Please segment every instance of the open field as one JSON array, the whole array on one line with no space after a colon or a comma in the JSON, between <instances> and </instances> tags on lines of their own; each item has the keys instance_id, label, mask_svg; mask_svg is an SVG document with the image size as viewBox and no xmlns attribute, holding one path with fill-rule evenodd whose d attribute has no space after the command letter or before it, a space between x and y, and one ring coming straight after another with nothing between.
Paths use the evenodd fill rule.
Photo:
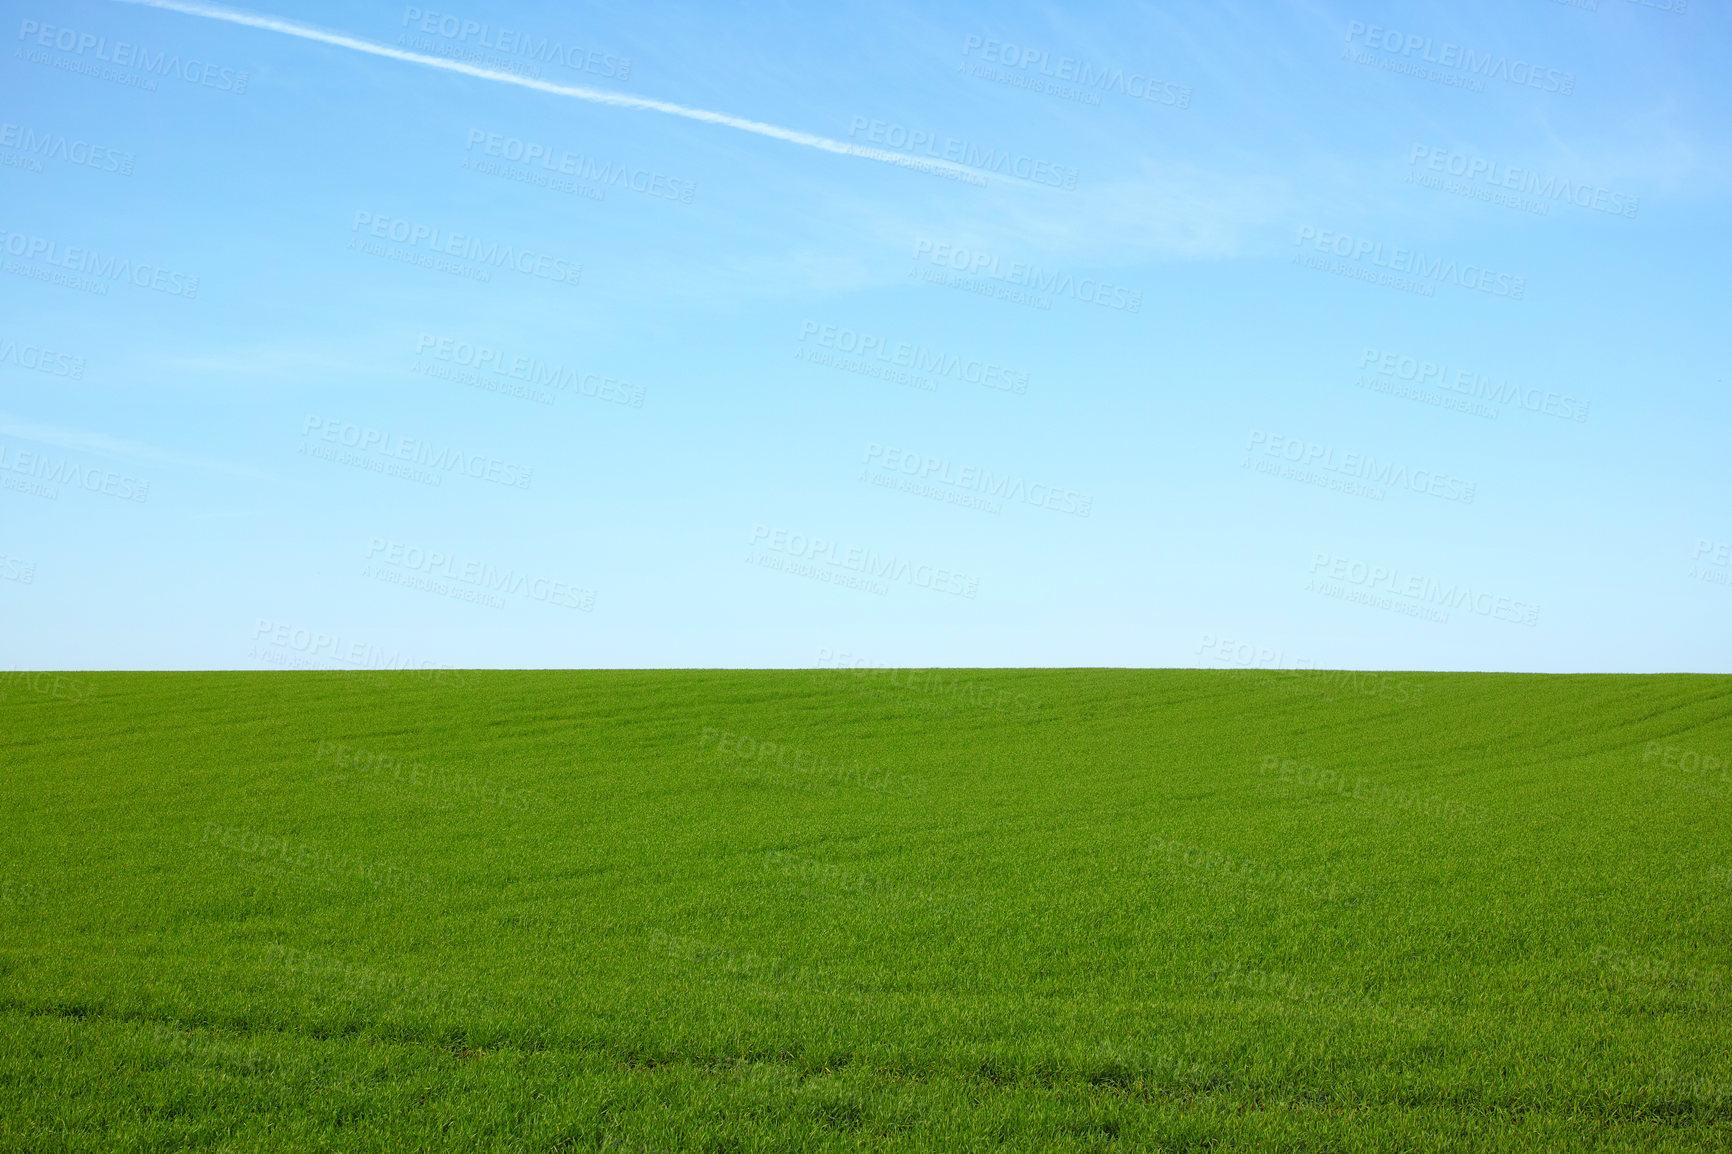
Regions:
<instances>
[{"instance_id":1,"label":"open field","mask_svg":"<svg viewBox=\"0 0 1732 1154\"><path fill-rule=\"evenodd\" d=\"M1732 677L1396 674L1356 679L1274 672L981 670L918 676L836 672L532 672L3 675L0 705L0 1147L9 1150L1433 1150L1726 1150L1732 1136Z\"/></svg>"}]
</instances>

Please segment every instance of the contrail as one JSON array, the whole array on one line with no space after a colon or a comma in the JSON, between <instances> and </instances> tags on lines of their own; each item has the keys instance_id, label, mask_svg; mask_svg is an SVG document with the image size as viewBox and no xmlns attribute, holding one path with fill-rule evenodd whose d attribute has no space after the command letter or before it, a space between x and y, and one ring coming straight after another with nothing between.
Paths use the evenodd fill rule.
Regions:
<instances>
[{"instance_id":1,"label":"contrail","mask_svg":"<svg viewBox=\"0 0 1732 1154\"><path fill-rule=\"evenodd\" d=\"M566 97L609 106L657 112L726 127L832 153L860 157L918 170L939 172L971 183L986 184L984 175L955 163L917 158L806 133L740 117L663 101L577 86L562 85L493 70L435 56L405 50L276 18L187 0L117 0L129 3L261 29L382 57L441 69L491 81L505 83Z\"/></svg>"}]
</instances>

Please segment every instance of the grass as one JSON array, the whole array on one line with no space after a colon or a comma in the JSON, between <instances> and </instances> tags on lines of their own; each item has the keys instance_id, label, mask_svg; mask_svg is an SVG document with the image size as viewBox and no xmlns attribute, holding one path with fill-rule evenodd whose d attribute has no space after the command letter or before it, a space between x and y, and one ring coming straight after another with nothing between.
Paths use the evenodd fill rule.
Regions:
<instances>
[{"instance_id":1,"label":"grass","mask_svg":"<svg viewBox=\"0 0 1732 1154\"><path fill-rule=\"evenodd\" d=\"M1354 679L1269 672L990 670L933 675L827 672L553 672L6 675L0 687L0 1148L15 1150L1472 1150L1722 1150L1732 1147L1732 773L1732 678L1398 674Z\"/></svg>"}]
</instances>

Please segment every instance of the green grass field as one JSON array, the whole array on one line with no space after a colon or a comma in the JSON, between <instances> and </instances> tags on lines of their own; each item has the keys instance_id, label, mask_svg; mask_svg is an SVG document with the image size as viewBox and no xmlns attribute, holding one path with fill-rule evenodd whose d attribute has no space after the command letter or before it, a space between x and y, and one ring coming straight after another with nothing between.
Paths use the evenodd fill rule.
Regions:
<instances>
[{"instance_id":1,"label":"green grass field","mask_svg":"<svg viewBox=\"0 0 1732 1154\"><path fill-rule=\"evenodd\" d=\"M0 1147L9 1150L1245 1150L1724 1150L1732 1148L1732 677L1401 674L1353 679L1274 672L989 670L918 676L837 672L551 672L4 675L0 689Z\"/></svg>"}]
</instances>

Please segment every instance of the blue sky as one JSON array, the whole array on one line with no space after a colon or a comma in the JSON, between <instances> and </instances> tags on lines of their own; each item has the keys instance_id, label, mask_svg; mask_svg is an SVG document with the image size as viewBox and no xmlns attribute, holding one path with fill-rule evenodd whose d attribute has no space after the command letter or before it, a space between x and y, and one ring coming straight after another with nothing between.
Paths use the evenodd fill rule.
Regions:
<instances>
[{"instance_id":1,"label":"blue sky","mask_svg":"<svg viewBox=\"0 0 1732 1154\"><path fill-rule=\"evenodd\" d=\"M1732 508L1728 508L1728 85L1732 24L1721 5L1535 0L1496 4L829 5L304 3L239 8L74 1L7 5L0 141L0 663L21 668L225 668L1079 665L1726 672L1732 662Z\"/></svg>"}]
</instances>

